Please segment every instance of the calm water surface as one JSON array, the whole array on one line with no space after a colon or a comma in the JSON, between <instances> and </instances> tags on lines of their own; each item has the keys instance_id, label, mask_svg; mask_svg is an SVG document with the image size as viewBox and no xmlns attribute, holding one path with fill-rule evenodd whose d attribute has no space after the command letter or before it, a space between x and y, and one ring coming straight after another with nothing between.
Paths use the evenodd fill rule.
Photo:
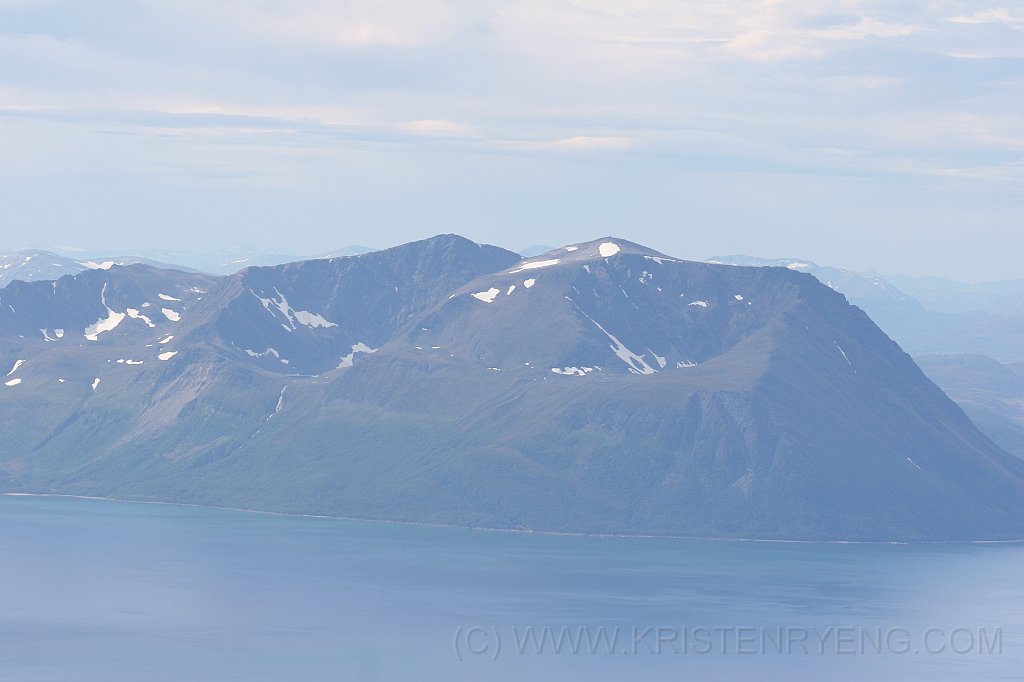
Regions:
<instances>
[{"instance_id":1,"label":"calm water surface","mask_svg":"<svg viewBox=\"0 0 1024 682\"><path fill-rule=\"evenodd\" d=\"M824 545L516 534L288 517L185 507L60 498L0 496L0 680L213 680L409 680L624 680L1024 680L1024 545Z\"/></svg>"}]
</instances>

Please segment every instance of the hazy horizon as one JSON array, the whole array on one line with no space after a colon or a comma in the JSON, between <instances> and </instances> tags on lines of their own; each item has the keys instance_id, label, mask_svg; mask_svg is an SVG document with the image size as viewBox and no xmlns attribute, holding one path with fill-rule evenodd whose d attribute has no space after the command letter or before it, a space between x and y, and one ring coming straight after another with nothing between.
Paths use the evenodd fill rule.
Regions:
<instances>
[{"instance_id":1,"label":"hazy horizon","mask_svg":"<svg viewBox=\"0 0 1024 682\"><path fill-rule=\"evenodd\" d=\"M83 260L94 260L107 257L136 257L160 260L169 265L197 266L192 260L206 259L238 249L247 253L251 250L274 255L293 256L298 260L321 257L327 253L344 250L351 247L364 248L374 251L388 249L408 242L379 246L367 244L346 243L314 253L310 252L298 252L283 246L278 248L249 244L236 244L217 250L192 249L132 249L104 250L69 244L65 244L39 247L31 245L14 248L4 248L0 244L0 252L25 251L32 250L50 252L68 258ZM799 253L764 254L752 253L714 253L698 255L679 255L650 244L642 244L673 257L680 257L686 260L705 261L718 257L747 256L769 260L797 260L814 264L887 277L905 276L926 278L933 277L971 284L1024 280L1020 273L1006 278L960 278L928 271L925 263L925 269L919 272L904 270L883 271L872 268L855 268L834 262L823 262L808 258ZM604 235L561 244L506 244L482 242L518 253L546 246L553 250L576 243L583 243L606 237L619 240L636 241L621 235ZM409 241L428 239L443 233L437 233L415 238ZM172 259L175 254L188 257L177 263Z\"/></svg>"},{"instance_id":2,"label":"hazy horizon","mask_svg":"<svg viewBox=\"0 0 1024 682\"><path fill-rule=\"evenodd\" d=\"M729 3L492 2L334 3L314 1L217 5L139 0L121 3L9 0L0 4L0 129L5 161L0 167L0 199L5 207L0 250L67 243L109 253L166 250L205 252L245 243L302 254L324 252L354 243L382 248L447 231L517 250L534 243L558 245L614 234L685 259L740 253L770 258L798 257L851 269L976 281L1020 278L1024 231L1021 203L1024 89L1024 11L998 3L892 3L852 0L794 4L752 0Z\"/></svg>"}]
</instances>

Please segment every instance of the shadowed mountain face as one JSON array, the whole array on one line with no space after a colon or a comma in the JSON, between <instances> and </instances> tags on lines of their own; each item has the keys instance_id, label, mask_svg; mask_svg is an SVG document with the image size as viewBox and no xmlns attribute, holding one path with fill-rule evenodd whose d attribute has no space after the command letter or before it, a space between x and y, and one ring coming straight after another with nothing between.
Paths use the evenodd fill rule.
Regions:
<instances>
[{"instance_id":1,"label":"shadowed mountain face","mask_svg":"<svg viewBox=\"0 0 1024 682\"><path fill-rule=\"evenodd\" d=\"M1024 464L982 436L967 418L865 314L809 275L787 268L751 268L680 261L623 240L607 238L522 259L514 253L447 235L375 253L246 270L222 279L138 267L116 268L0 290L0 367L13 368L0 389L1 486L8 490L54 491L407 521L567 531L806 539L1000 539L1024 537Z\"/></svg>"}]
</instances>

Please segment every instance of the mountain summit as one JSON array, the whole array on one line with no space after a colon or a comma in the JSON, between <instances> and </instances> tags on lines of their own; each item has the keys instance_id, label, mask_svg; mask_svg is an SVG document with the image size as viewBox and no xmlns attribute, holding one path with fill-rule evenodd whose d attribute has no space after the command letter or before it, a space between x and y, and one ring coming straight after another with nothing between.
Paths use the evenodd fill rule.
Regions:
<instances>
[{"instance_id":1,"label":"mountain summit","mask_svg":"<svg viewBox=\"0 0 1024 682\"><path fill-rule=\"evenodd\" d=\"M862 311L810 275L784 267L746 267L682 261L615 237L570 245L528 258L450 234L370 254L253 268L220 278L134 266L89 271L53 282L15 283L0 292L0 367L11 370L0 389L0 487L9 491L60 492L404 521L559 531L832 540L1014 539L1024 537L1024 463L995 447Z\"/></svg>"}]
</instances>

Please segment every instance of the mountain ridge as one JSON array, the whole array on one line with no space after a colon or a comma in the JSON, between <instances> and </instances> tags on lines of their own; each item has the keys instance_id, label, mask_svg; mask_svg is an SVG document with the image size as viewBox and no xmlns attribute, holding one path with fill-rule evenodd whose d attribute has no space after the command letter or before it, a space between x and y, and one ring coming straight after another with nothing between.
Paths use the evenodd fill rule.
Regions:
<instances>
[{"instance_id":1,"label":"mountain ridge","mask_svg":"<svg viewBox=\"0 0 1024 682\"><path fill-rule=\"evenodd\" d=\"M75 301L60 341L40 333L59 322L38 306L21 313L1 309L31 299L0 289L0 361L20 383L1 387L0 490L62 492L428 523L580 532L851 540L1019 539L1024 536L1024 463L994 446L865 313L808 274L784 268L749 268L679 260L615 237L575 244L529 258L449 234L362 256L246 269L225 279L118 266L25 290ZM171 309L150 327L126 309ZM121 317L87 339L88 324Z\"/></svg>"}]
</instances>

